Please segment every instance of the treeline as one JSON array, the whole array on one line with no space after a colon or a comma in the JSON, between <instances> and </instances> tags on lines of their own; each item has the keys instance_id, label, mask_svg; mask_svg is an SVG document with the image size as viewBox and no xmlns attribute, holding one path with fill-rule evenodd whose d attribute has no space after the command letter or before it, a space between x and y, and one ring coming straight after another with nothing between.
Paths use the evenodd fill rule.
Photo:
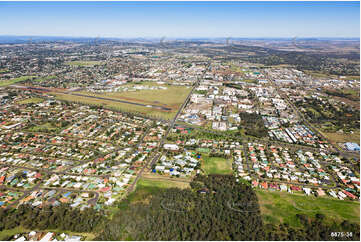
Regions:
<instances>
[{"instance_id":1,"label":"treeline","mask_svg":"<svg viewBox=\"0 0 361 242\"><path fill-rule=\"evenodd\" d=\"M352 96L352 94L350 93L345 93L341 91L333 90L335 91L327 90L326 89L325 93L331 96L342 97L340 98L345 98L349 99L353 101L357 101L360 100L356 97Z\"/></svg>"},{"instance_id":2,"label":"treeline","mask_svg":"<svg viewBox=\"0 0 361 242\"><path fill-rule=\"evenodd\" d=\"M203 176L197 177L191 184L191 189L187 189L183 190L175 188L165 190L161 192L156 197L152 197L149 203L139 203L132 205L126 210L113 217L112 221L96 239L99 240L123 240L127 239L138 240L262 240L265 235L264 228L256 195L249 186L237 183L234 177L230 176L211 175L207 177Z\"/></svg>"},{"instance_id":3,"label":"treeline","mask_svg":"<svg viewBox=\"0 0 361 242\"><path fill-rule=\"evenodd\" d=\"M49 206L41 208L35 208L29 205L21 205L16 209L8 209L0 208L0 231L10 229L21 226L27 229L41 230L54 229L67 230L77 232L93 232L96 227L107 220L103 215L92 208L87 208L82 211L73 208L63 204L59 206Z\"/></svg>"},{"instance_id":4,"label":"treeline","mask_svg":"<svg viewBox=\"0 0 361 242\"><path fill-rule=\"evenodd\" d=\"M261 115L255 113L251 113L241 112L239 115L241 119L241 124L240 128L244 128L245 130L245 134L248 135L260 138L267 136L268 134L267 128L264 125L264 123Z\"/></svg>"},{"instance_id":5,"label":"treeline","mask_svg":"<svg viewBox=\"0 0 361 242\"><path fill-rule=\"evenodd\" d=\"M320 123L331 122L334 127L332 128L324 129L329 131L334 132L340 129L344 129L346 131L353 129L359 129L360 123L360 113L358 110L354 109L350 106L341 105L340 108L335 108L332 104L328 103L323 103L323 101L315 99L310 99L312 100L307 99L306 102L300 101L295 102L295 105L301 107L305 108L307 115L313 123ZM310 110L311 107L314 111Z\"/></svg>"},{"instance_id":6,"label":"treeline","mask_svg":"<svg viewBox=\"0 0 361 242\"><path fill-rule=\"evenodd\" d=\"M348 54L343 55L345 56L336 56L328 54L314 54L297 52L279 51L270 50L267 55L260 55L248 58L248 61L256 63L259 63L270 66L274 65L287 64L295 66L296 69L303 70L307 70L321 72L336 75L346 75L357 76L360 74L359 69L359 64L354 61L359 59L359 53L358 55L354 53ZM346 62L343 58L349 59Z\"/></svg>"},{"instance_id":7,"label":"treeline","mask_svg":"<svg viewBox=\"0 0 361 242\"><path fill-rule=\"evenodd\" d=\"M302 214L298 214L296 219L300 222L302 228L293 228L286 223L278 224L264 224L261 217L260 208L256 194L248 184L237 182L235 177L231 175L216 175L202 176L196 176L190 184L191 188L185 189L172 188L168 189L160 189L155 196L147 196L140 200L132 203L119 203L120 210L109 220L102 213L90 208L83 211L73 209L66 205L61 205L57 207L44 207L40 209L25 205L21 205L18 209L0 209L0 231L21 226L28 229L37 230L55 229L79 232L92 232L97 234L96 240L206 240L210 241L217 240L347 240L360 240L360 228L358 224L353 224L346 221L338 223L327 220L323 214L316 214L315 218Z\"/></svg>"},{"instance_id":8,"label":"treeline","mask_svg":"<svg viewBox=\"0 0 361 242\"><path fill-rule=\"evenodd\" d=\"M359 241L360 233L359 224L353 224L343 220L342 224L325 221L325 216L319 213L313 218L298 213L297 218L304 227L298 228L291 227L286 223L265 225L262 220L257 196L249 185L242 183L237 183L234 177L230 175L197 176L191 183L191 189L182 190L177 188L165 189L149 199L129 205L127 209L114 216L112 220L99 235L95 240L206 240L210 241L217 240L355 240ZM331 232L344 232L343 236ZM351 237L350 233L345 232L353 232Z\"/></svg>"}]
</instances>

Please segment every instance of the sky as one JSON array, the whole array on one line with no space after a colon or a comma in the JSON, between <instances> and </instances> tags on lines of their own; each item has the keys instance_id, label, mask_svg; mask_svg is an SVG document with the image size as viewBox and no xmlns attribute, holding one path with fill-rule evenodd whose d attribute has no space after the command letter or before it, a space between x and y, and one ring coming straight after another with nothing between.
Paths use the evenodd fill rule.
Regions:
<instances>
[{"instance_id":1,"label":"sky","mask_svg":"<svg viewBox=\"0 0 361 242\"><path fill-rule=\"evenodd\" d=\"M360 2L354 2L0 2L0 35L64 36L85 37L117 37L122 38L145 37L165 38L218 37L302 37L360 37Z\"/></svg>"}]
</instances>

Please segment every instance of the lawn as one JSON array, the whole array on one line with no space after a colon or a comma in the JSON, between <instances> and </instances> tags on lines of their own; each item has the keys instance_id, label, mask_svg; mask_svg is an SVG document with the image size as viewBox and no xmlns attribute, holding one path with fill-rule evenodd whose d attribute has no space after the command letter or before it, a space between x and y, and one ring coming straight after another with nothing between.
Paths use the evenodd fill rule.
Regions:
<instances>
[{"instance_id":1,"label":"lawn","mask_svg":"<svg viewBox=\"0 0 361 242\"><path fill-rule=\"evenodd\" d=\"M23 77L13 78L15 79L4 80L0 80L0 87L2 86L6 86L14 84L18 82L20 82L33 79L37 77L34 76L21 76Z\"/></svg>"},{"instance_id":2,"label":"lawn","mask_svg":"<svg viewBox=\"0 0 361 242\"><path fill-rule=\"evenodd\" d=\"M259 200L262 215L264 222L273 224L283 222L287 222L290 226L297 227L302 227L295 214L306 214L313 217L316 213L321 213L325 215L327 220L341 222L345 219L349 220L351 222L359 224L360 204L359 202L343 201L335 199L309 196L285 193L286 192L273 192L261 190L257 190L256 193Z\"/></svg>"},{"instance_id":3,"label":"lawn","mask_svg":"<svg viewBox=\"0 0 361 242\"><path fill-rule=\"evenodd\" d=\"M100 65L104 63L105 62L99 61L72 61L70 62L66 62L65 64L67 65L76 66L91 67L96 65Z\"/></svg>"},{"instance_id":4,"label":"lawn","mask_svg":"<svg viewBox=\"0 0 361 242\"><path fill-rule=\"evenodd\" d=\"M227 159L219 157L210 157L206 155L202 155L202 160L203 158L202 164L202 168L205 172L207 174L232 174L232 161L229 159Z\"/></svg>"},{"instance_id":5,"label":"lawn","mask_svg":"<svg viewBox=\"0 0 361 242\"><path fill-rule=\"evenodd\" d=\"M44 101L44 99L40 98L27 98L29 99L25 99L17 102L19 104L31 104L29 103L33 104L40 103Z\"/></svg>"}]
</instances>

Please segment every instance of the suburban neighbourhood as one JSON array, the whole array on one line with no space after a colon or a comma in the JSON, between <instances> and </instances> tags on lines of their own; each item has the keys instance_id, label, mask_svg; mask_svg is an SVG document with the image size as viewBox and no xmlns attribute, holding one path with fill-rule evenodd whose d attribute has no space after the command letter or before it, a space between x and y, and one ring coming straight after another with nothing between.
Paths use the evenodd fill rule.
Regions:
<instances>
[{"instance_id":1,"label":"suburban neighbourhood","mask_svg":"<svg viewBox=\"0 0 361 242\"><path fill-rule=\"evenodd\" d=\"M307 241L360 240L360 71L359 2L193 2L116 2L54 2L0 3L0 16L5 25L0 30L0 241L230 241Z\"/></svg>"}]
</instances>

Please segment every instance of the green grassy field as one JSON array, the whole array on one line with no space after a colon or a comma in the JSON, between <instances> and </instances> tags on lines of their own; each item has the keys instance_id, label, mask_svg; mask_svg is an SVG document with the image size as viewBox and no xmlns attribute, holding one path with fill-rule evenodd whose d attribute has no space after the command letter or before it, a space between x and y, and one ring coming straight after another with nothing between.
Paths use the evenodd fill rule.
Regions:
<instances>
[{"instance_id":1,"label":"green grassy field","mask_svg":"<svg viewBox=\"0 0 361 242\"><path fill-rule=\"evenodd\" d=\"M27 98L29 99L25 99L17 102L19 103L17 104L26 104L35 103L39 103L45 100L41 98Z\"/></svg>"},{"instance_id":2,"label":"green grassy field","mask_svg":"<svg viewBox=\"0 0 361 242\"><path fill-rule=\"evenodd\" d=\"M136 186L136 189L143 190L151 191L155 191L159 189L176 187L182 189L189 188L189 183L182 181L177 181L176 179L172 180L172 178L166 179L162 179L165 178L159 175L151 175L146 177L142 177L139 181Z\"/></svg>"},{"instance_id":3,"label":"green grassy field","mask_svg":"<svg viewBox=\"0 0 361 242\"><path fill-rule=\"evenodd\" d=\"M202 168L205 172L207 174L232 174L232 161L229 159L222 158L218 157L211 157L204 155L202 155L203 160L202 164Z\"/></svg>"},{"instance_id":4,"label":"green grassy field","mask_svg":"<svg viewBox=\"0 0 361 242\"><path fill-rule=\"evenodd\" d=\"M29 80L30 80L37 77L33 76L22 76L22 77L6 80L0 80L0 87L2 86L6 86L14 84L18 82Z\"/></svg>"},{"instance_id":5,"label":"green grassy field","mask_svg":"<svg viewBox=\"0 0 361 242\"><path fill-rule=\"evenodd\" d=\"M104 63L105 62L99 61L70 61L72 62L67 62L65 63L66 65L77 66L89 67L97 65L100 65Z\"/></svg>"},{"instance_id":6,"label":"green grassy field","mask_svg":"<svg viewBox=\"0 0 361 242\"><path fill-rule=\"evenodd\" d=\"M183 182L168 180L159 179L159 180L151 178L143 177L137 182L135 191L129 194L127 198L123 200L120 204L119 209L122 210L126 209L131 204L139 202L146 203L150 200L151 196L153 196L162 191L163 189L172 188L174 187L183 189L189 187L189 184ZM114 215L118 210L118 209L114 211L113 212Z\"/></svg>"},{"instance_id":7,"label":"green grassy field","mask_svg":"<svg viewBox=\"0 0 361 242\"><path fill-rule=\"evenodd\" d=\"M31 230L20 227L16 227L16 228L5 230L0 231L0 241L4 241L9 239L10 236L13 236L20 233L31 232L29 231Z\"/></svg>"},{"instance_id":8,"label":"green grassy field","mask_svg":"<svg viewBox=\"0 0 361 242\"><path fill-rule=\"evenodd\" d=\"M48 123L43 123L45 124L38 125L30 128L29 131L34 132L43 132L54 131L58 129L58 128L53 126L52 124Z\"/></svg>"},{"instance_id":9,"label":"green grassy field","mask_svg":"<svg viewBox=\"0 0 361 242\"><path fill-rule=\"evenodd\" d=\"M328 221L337 221L341 222L346 219L354 223L359 223L360 206L360 202L343 201L329 198L315 197L285 193L286 192L274 192L258 190L256 192L260 204L262 216L265 223L269 223L276 224L282 222L287 222L290 226L297 227L302 226L296 217L296 214L306 214L313 217L318 213L323 213Z\"/></svg>"},{"instance_id":10,"label":"green grassy field","mask_svg":"<svg viewBox=\"0 0 361 242\"><path fill-rule=\"evenodd\" d=\"M353 99L358 100L359 100L360 94L360 90L356 89L343 89L342 92L347 95L350 95Z\"/></svg>"}]
</instances>

